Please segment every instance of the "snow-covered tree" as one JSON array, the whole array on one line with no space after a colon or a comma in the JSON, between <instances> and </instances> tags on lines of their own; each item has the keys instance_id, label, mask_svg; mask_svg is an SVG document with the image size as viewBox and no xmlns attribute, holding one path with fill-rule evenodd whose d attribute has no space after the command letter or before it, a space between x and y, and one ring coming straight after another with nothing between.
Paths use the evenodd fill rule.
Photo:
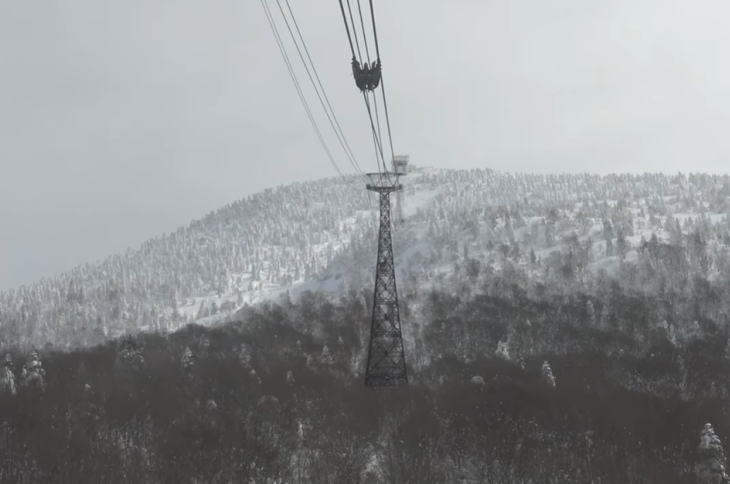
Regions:
<instances>
[{"instance_id":1,"label":"snow-covered tree","mask_svg":"<svg viewBox=\"0 0 730 484\"><path fill-rule=\"evenodd\" d=\"M42 366L42 363L38 352L34 350L31 353L28 360L22 370L21 375L21 382L23 387L27 389L45 390L45 378L46 374L45 370Z\"/></svg>"},{"instance_id":2,"label":"snow-covered tree","mask_svg":"<svg viewBox=\"0 0 730 484\"><path fill-rule=\"evenodd\" d=\"M704 484L723 484L730 482L730 478L726 472L726 460L721 440L716 434L711 424L706 422L700 434L700 442L698 446L698 460L696 470L697 476L700 482Z\"/></svg>"},{"instance_id":3,"label":"snow-covered tree","mask_svg":"<svg viewBox=\"0 0 730 484\"><path fill-rule=\"evenodd\" d=\"M511 360L510 353L510 349L509 340L503 340L505 341L499 340L495 351L495 355L500 358L507 360Z\"/></svg>"},{"instance_id":4,"label":"snow-covered tree","mask_svg":"<svg viewBox=\"0 0 730 484\"><path fill-rule=\"evenodd\" d=\"M230 313L242 305L271 297L294 281L311 280L333 266L355 287L370 279L367 251L375 239L376 222L365 191L354 193L349 184L330 179L278 187L230 204L174 232L145 242L141 247L17 289L0 292L0 338L27 346L40 346L50 341L60 346L96 344L146 325L153 330L175 329L185 321L208 316L211 312ZM656 232L641 248L637 273L631 272L633 260L622 264L629 275L622 283L644 290L691 290L687 274L704 278L719 272L722 281L730 279L730 264L726 255L730 247L730 226L715 215L729 212L725 183L710 175L695 175L681 182L675 176L651 175L612 176L507 174L483 170L436 170L408 180L408 189L418 196L423 195L423 208L409 216L409 223L423 225L428 234L422 256L402 259L403 271L414 279L403 287L417 288L440 272L434 268L453 266L454 256L463 256L460 273L445 276L444 283L469 273L470 287L477 287L502 269L502 259L525 271L530 278L553 289L558 270L542 271L553 253L572 283L586 284L589 293L594 278L585 269L595 255L597 270L615 271L615 264L607 264L601 256L624 253L622 238L627 242L633 234ZM502 288L499 296L510 296L512 287ZM349 263L347 269L336 267L345 258ZM439 196L430 196L437 187ZM201 356L200 347L191 346Z\"/></svg>"},{"instance_id":5,"label":"snow-covered tree","mask_svg":"<svg viewBox=\"0 0 730 484\"><path fill-rule=\"evenodd\" d=\"M482 376L476 375L474 376L472 376L470 380L471 383L477 385L484 385L485 383L484 379Z\"/></svg>"},{"instance_id":6,"label":"snow-covered tree","mask_svg":"<svg viewBox=\"0 0 730 484\"><path fill-rule=\"evenodd\" d=\"M619 229L617 234L616 247L616 251L619 257L623 260L628 252L630 248L630 246L624 235L623 229Z\"/></svg>"},{"instance_id":7,"label":"snow-covered tree","mask_svg":"<svg viewBox=\"0 0 730 484\"><path fill-rule=\"evenodd\" d=\"M240 346L237 356L239 361L243 366L247 368L251 367L252 355L250 346L243 342Z\"/></svg>"},{"instance_id":8,"label":"snow-covered tree","mask_svg":"<svg viewBox=\"0 0 730 484\"><path fill-rule=\"evenodd\" d=\"M188 345L185 349L181 358L181 365L184 371L188 373L192 372L195 366L196 362L196 357L194 353Z\"/></svg>"},{"instance_id":9,"label":"snow-covered tree","mask_svg":"<svg viewBox=\"0 0 730 484\"><path fill-rule=\"evenodd\" d=\"M597 318L595 308L591 300L588 300L586 304L586 308L588 319L588 325L591 327L595 327L597 323Z\"/></svg>"},{"instance_id":10,"label":"snow-covered tree","mask_svg":"<svg viewBox=\"0 0 730 484\"><path fill-rule=\"evenodd\" d=\"M139 372L143 371L146 367L146 363L141 351L132 337L126 337L121 341L116 360L115 365L121 369Z\"/></svg>"},{"instance_id":11,"label":"snow-covered tree","mask_svg":"<svg viewBox=\"0 0 730 484\"><path fill-rule=\"evenodd\" d=\"M335 361L333 356L329 347L325 344L322 349L320 356L320 362L324 365L333 365Z\"/></svg>"},{"instance_id":12,"label":"snow-covered tree","mask_svg":"<svg viewBox=\"0 0 730 484\"><path fill-rule=\"evenodd\" d=\"M542 380L548 385L554 388L556 387L556 380L553 374L552 368L547 360L545 360L542 365L541 372L542 376Z\"/></svg>"},{"instance_id":13,"label":"snow-covered tree","mask_svg":"<svg viewBox=\"0 0 730 484\"><path fill-rule=\"evenodd\" d=\"M0 393L3 393L11 395L16 395L17 391L17 387L15 375L13 369L13 364L11 354L6 354L2 368L0 370Z\"/></svg>"}]
</instances>

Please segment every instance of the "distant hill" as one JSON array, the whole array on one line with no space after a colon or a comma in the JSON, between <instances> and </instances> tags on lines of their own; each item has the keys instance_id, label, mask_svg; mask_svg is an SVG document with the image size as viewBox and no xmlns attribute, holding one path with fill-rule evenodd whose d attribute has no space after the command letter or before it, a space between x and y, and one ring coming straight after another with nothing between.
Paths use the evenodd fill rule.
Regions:
<instances>
[{"instance_id":1,"label":"distant hill","mask_svg":"<svg viewBox=\"0 0 730 484\"><path fill-rule=\"evenodd\" d=\"M619 279L623 288L654 293L681 289L698 279L724 287L730 279L728 252L730 245L730 177L713 175L544 175L500 173L489 170L451 170L417 169L405 179L405 219L394 232L400 294L412 302L415 312L430 289L465 294L489 284L493 274L510 275L515 285L529 291L569 294L578 292L593 293ZM208 325L230 319L238 310L261 301L298 296L307 290L337 296L372 285L377 225L375 198L366 191L361 180L353 177L294 184L270 189L224 207L169 234L149 240L139 248L0 294L0 336L3 345L25 347L51 345L62 348L93 345L125 333L175 330L192 321ZM721 311L710 304L706 311Z\"/></svg>"}]
</instances>

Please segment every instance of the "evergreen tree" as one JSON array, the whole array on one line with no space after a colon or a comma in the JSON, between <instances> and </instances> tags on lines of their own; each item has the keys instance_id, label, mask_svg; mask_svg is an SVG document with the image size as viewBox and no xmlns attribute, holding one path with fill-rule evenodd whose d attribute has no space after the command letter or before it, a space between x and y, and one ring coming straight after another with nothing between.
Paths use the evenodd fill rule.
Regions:
<instances>
[{"instance_id":1,"label":"evergreen tree","mask_svg":"<svg viewBox=\"0 0 730 484\"><path fill-rule=\"evenodd\" d=\"M190 347L186 345L186 347L181 358L181 365L184 371L188 374L192 372L195 366L196 362L196 357L194 353Z\"/></svg>"},{"instance_id":2,"label":"evergreen tree","mask_svg":"<svg viewBox=\"0 0 730 484\"><path fill-rule=\"evenodd\" d=\"M724 484L730 482L730 479L726 472L726 460L723 447L720 438L716 435L712 426L710 423L706 423L700 435L700 442L698 448L698 461L696 469L697 477L702 484Z\"/></svg>"},{"instance_id":3,"label":"evergreen tree","mask_svg":"<svg viewBox=\"0 0 730 484\"><path fill-rule=\"evenodd\" d=\"M320 356L320 362L325 365L333 365L334 363L334 358L328 346L325 344L322 349Z\"/></svg>"},{"instance_id":4,"label":"evergreen tree","mask_svg":"<svg viewBox=\"0 0 730 484\"><path fill-rule=\"evenodd\" d=\"M34 350L31 353L28 361L21 371L21 381L24 388L38 390L42 391L45 390L45 377L46 373L42 366L42 363L38 352Z\"/></svg>"},{"instance_id":5,"label":"evergreen tree","mask_svg":"<svg viewBox=\"0 0 730 484\"><path fill-rule=\"evenodd\" d=\"M13 396L17 394L17 388L11 355L6 353L4 364L1 370L0 368L0 393L4 393Z\"/></svg>"},{"instance_id":6,"label":"evergreen tree","mask_svg":"<svg viewBox=\"0 0 730 484\"><path fill-rule=\"evenodd\" d=\"M500 358L507 360L511 360L510 353L510 349L509 340L503 340L498 341L497 347L495 351L495 355Z\"/></svg>"},{"instance_id":7,"label":"evergreen tree","mask_svg":"<svg viewBox=\"0 0 730 484\"><path fill-rule=\"evenodd\" d=\"M542 365L541 371L542 375L542 380L548 385L554 388L556 387L556 380L553 374L552 368L547 360L545 360Z\"/></svg>"},{"instance_id":8,"label":"evergreen tree","mask_svg":"<svg viewBox=\"0 0 730 484\"><path fill-rule=\"evenodd\" d=\"M239 361L245 368L251 368L252 355L251 350L249 345L245 343L241 343L237 356Z\"/></svg>"},{"instance_id":9,"label":"evergreen tree","mask_svg":"<svg viewBox=\"0 0 730 484\"><path fill-rule=\"evenodd\" d=\"M588 320L588 325L591 327L595 327L597 323L596 314L595 308L591 300L588 300L586 304L586 309Z\"/></svg>"},{"instance_id":10,"label":"evergreen tree","mask_svg":"<svg viewBox=\"0 0 730 484\"><path fill-rule=\"evenodd\" d=\"M117 368L134 372L140 372L145 369L146 363L143 355L132 337L126 337L121 341L115 364Z\"/></svg>"},{"instance_id":11,"label":"evergreen tree","mask_svg":"<svg viewBox=\"0 0 730 484\"><path fill-rule=\"evenodd\" d=\"M624 259L629 250L629 244L625 238L623 230L619 228L617 235L616 245L616 249L617 253L621 260L625 260Z\"/></svg>"}]
</instances>

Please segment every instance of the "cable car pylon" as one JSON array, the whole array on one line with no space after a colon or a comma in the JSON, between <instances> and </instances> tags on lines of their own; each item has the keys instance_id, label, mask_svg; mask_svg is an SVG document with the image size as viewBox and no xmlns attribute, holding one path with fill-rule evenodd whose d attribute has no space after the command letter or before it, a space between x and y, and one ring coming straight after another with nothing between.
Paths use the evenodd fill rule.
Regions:
<instances>
[{"instance_id":1,"label":"cable car pylon","mask_svg":"<svg viewBox=\"0 0 730 484\"><path fill-rule=\"evenodd\" d=\"M338 0L352 57L351 64L356 87L362 93L368 116L375 148L378 173L367 173L370 180L366 186L367 190L379 193L379 230L370 336L365 375L365 385L372 388L405 386L408 381L398 299L392 239L393 224L391 218L390 193L402 191L399 178L406 173L399 170L393 148L393 143L383 78L381 58L372 0L369 0L372 41L375 47L375 58L371 58L360 0L356 4L365 56L363 60L357 24L349 1ZM388 169L384 153L376 92L379 88L381 93L393 169Z\"/></svg>"},{"instance_id":2,"label":"cable car pylon","mask_svg":"<svg viewBox=\"0 0 730 484\"><path fill-rule=\"evenodd\" d=\"M403 190L398 178L403 174L398 172L381 172L377 173L369 173L370 181L365 188L379 194L380 218L371 327L366 367L365 384L369 387L392 387L407 384L408 380L400 318L392 240L392 229L390 199L390 193Z\"/></svg>"}]
</instances>

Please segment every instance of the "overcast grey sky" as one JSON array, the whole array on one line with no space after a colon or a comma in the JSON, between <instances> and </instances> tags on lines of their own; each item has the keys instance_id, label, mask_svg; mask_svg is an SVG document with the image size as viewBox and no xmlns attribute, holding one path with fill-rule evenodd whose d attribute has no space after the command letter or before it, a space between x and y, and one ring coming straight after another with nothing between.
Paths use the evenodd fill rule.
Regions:
<instances>
[{"instance_id":1,"label":"overcast grey sky","mask_svg":"<svg viewBox=\"0 0 730 484\"><path fill-rule=\"evenodd\" d=\"M12 287L136 245L147 238L171 230L219 206L269 186L334 174L309 126L279 56L258 0L0 0L0 288ZM561 0L548 2L540 0L375 0L396 151L410 154L415 164L448 167L491 167L499 170L540 172L689 171L725 172L730 151L730 55L729 2L722 0ZM336 111L363 167L374 168L363 105L351 79L348 48L336 0L290 0Z\"/></svg>"}]
</instances>

